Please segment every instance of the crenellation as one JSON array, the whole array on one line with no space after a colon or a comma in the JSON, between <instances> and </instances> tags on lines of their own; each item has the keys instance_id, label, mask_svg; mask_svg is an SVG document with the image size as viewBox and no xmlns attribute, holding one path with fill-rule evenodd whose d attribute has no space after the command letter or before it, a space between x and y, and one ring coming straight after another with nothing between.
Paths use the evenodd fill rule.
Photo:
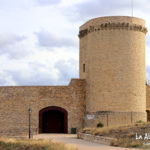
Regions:
<instances>
[{"instance_id":1,"label":"crenellation","mask_svg":"<svg viewBox=\"0 0 150 150\"><path fill-rule=\"evenodd\" d=\"M88 35L88 33L90 33L96 31L94 32L101 30L115 30L119 29L118 30L122 29L125 30L130 30L142 32L146 34L148 32L146 27L142 27L141 25L134 24L130 24L125 22L119 23L112 23L108 22L110 23L103 23L99 25L93 26L88 26L90 27L83 30L82 29L79 33L79 37L81 38Z\"/></svg>"}]
</instances>

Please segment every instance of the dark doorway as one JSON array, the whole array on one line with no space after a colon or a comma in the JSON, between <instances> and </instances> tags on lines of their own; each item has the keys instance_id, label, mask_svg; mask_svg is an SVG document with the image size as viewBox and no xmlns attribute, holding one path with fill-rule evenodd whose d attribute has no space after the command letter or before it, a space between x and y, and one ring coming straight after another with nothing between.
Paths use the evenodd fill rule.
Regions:
<instances>
[{"instance_id":1,"label":"dark doorway","mask_svg":"<svg viewBox=\"0 0 150 150\"><path fill-rule=\"evenodd\" d=\"M147 121L150 122L150 110L146 110L147 114Z\"/></svg>"},{"instance_id":2,"label":"dark doorway","mask_svg":"<svg viewBox=\"0 0 150 150\"><path fill-rule=\"evenodd\" d=\"M68 114L67 116L67 111L64 109L60 107L52 106L48 107L47 107L41 110L40 109L39 116L39 133L67 133L67 124L68 120L67 118Z\"/></svg>"}]
</instances>

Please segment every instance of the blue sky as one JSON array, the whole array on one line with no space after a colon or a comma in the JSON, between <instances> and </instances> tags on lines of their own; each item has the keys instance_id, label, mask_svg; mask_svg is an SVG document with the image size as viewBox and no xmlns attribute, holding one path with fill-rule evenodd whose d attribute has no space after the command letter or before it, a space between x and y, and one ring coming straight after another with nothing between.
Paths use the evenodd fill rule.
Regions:
<instances>
[{"instance_id":1,"label":"blue sky","mask_svg":"<svg viewBox=\"0 0 150 150\"><path fill-rule=\"evenodd\" d=\"M64 85L68 84L71 78L78 78L79 44L78 36L79 26L86 22L88 20L95 17L120 15L127 16L131 16L131 0L122 1L120 0L12 0L14 1L6 0L0 0L0 53L0 86L11 85ZM142 18L146 20L146 27L150 30L150 4L148 0L134 0L134 16ZM147 79L150 79L150 34L148 33L146 37L146 73Z\"/></svg>"}]
</instances>

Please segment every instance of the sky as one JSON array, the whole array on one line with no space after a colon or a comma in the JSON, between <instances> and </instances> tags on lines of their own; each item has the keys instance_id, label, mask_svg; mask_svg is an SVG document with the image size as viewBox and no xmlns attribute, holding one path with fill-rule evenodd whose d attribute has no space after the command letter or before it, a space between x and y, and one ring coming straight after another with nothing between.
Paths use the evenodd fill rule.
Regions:
<instances>
[{"instance_id":1,"label":"sky","mask_svg":"<svg viewBox=\"0 0 150 150\"><path fill-rule=\"evenodd\" d=\"M67 85L70 81L71 78L78 78L79 67L79 41L78 37L79 27L88 20L96 17L109 16L132 16L131 0L127 0L123 1L119 0L0 0L0 86L41 85ZM134 0L133 15L134 17L138 17L146 20L146 26L150 31L150 4L148 0ZM147 80L150 80L150 32L146 36L146 76Z\"/></svg>"}]
</instances>

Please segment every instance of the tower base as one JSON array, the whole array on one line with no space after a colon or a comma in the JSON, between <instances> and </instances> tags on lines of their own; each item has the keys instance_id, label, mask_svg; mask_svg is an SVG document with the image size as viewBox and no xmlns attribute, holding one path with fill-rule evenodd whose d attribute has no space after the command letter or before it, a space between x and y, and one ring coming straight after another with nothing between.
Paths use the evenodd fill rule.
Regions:
<instances>
[{"instance_id":1,"label":"tower base","mask_svg":"<svg viewBox=\"0 0 150 150\"><path fill-rule=\"evenodd\" d=\"M96 111L98 112L90 113L87 112L84 119L84 127L97 127L97 125L100 121L105 127L109 126L107 127L117 126L133 124L137 122L138 121L148 122L147 121L147 113L145 112L121 112L105 111Z\"/></svg>"}]
</instances>

